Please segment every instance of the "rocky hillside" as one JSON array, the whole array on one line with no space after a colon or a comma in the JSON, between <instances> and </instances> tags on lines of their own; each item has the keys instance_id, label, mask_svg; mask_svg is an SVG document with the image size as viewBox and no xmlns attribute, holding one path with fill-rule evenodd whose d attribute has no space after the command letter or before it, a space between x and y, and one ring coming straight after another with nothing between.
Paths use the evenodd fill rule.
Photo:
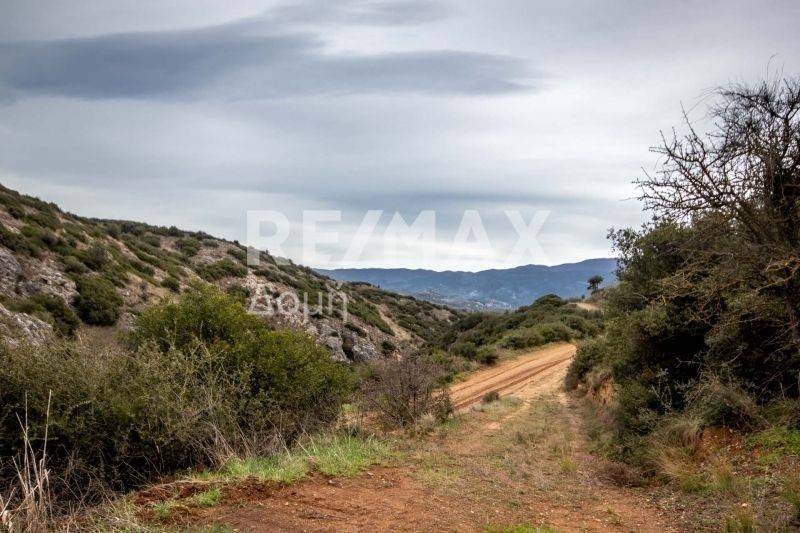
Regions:
<instances>
[{"instance_id":1,"label":"rocky hillside","mask_svg":"<svg viewBox=\"0 0 800 533\"><path fill-rule=\"evenodd\" d=\"M154 226L138 222L88 219L64 212L56 206L0 186L0 336L12 344L22 337L40 339L52 330L68 336L90 328L129 328L136 314L153 301L176 294L193 283L210 282L244 299L248 308L276 325L303 329L329 348L336 359L359 361L385 355L407 353L436 336L457 314L445 307L383 291L365 283L340 283L289 261L283 261L262 252L259 267L248 267L245 246L198 232Z\"/></svg>"}]
</instances>

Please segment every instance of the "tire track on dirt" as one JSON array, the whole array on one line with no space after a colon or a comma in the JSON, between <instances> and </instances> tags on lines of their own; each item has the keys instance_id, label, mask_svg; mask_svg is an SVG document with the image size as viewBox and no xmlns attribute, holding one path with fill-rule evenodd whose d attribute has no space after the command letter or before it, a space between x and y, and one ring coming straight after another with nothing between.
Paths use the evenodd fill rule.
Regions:
<instances>
[{"instance_id":1,"label":"tire track on dirt","mask_svg":"<svg viewBox=\"0 0 800 533\"><path fill-rule=\"evenodd\" d=\"M535 381L536 376L571 360L575 353L576 347L570 344L565 344L534 351L524 355L517 359L503 363L493 368L476 373L467 381L451 387L450 392L455 409L461 411L479 402L488 393L495 391L502 396L525 388L530 382Z\"/></svg>"}]
</instances>

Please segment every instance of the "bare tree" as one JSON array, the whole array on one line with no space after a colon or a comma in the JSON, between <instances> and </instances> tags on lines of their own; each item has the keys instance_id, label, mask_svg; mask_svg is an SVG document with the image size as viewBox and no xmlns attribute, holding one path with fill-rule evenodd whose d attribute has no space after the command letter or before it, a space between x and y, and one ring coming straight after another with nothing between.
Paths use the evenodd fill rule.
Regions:
<instances>
[{"instance_id":1,"label":"bare tree","mask_svg":"<svg viewBox=\"0 0 800 533\"><path fill-rule=\"evenodd\" d=\"M771 298L770 306L777 300L782 302L784 322L783 328L795 350L800 353L800 78L768 81L754 87L738 85L719 90L720 102L710 110L714 131L704 135L699 134L684 112L687 134L680 136L673 132L669 137L662 134L662 144L652 150L664 157L662 169L638 182L642 192L641 198L657 217L702 228L694 245L695 260L683 269L683 291L705 291L706 298L735 290ZM697 272L708 273L710 265L714 265L715 286L697 289Z\"/></svg>"}]
</instances>

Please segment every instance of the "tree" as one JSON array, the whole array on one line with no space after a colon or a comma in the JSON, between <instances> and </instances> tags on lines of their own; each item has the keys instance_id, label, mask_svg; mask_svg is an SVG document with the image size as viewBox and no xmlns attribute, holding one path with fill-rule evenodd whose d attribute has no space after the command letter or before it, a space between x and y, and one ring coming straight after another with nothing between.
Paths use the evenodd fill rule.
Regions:
<instances>
[{"instance_id":1,"label":"tree","mask_svg":"<svg viewBox=\"0 0 800 533\"><path fill-rule=\"evenodd\" d=\"M588 285L587 289L592 293L598 292L597 291L604 280L603 276L597 275L593 275L595 276L590 277L588 281Z\"/></svg>"},{"instance_id":2,"label":"tree","mask_svg":"<svg viewBox=\"0 0 800 533\"><path fill-rule=\"evenodd\" d=\"M768 81L754 87L736 85L719 91L720 102L710 110L715 130L701 136L685 116L687 133L680 137L674 133L670 139L662 135L662 144L652 150L665 158L660 171L639 181L644 202L662 220L669 220L698 229L688 246L692 256L672 285L672 293L676 298L691 295L702 300L699 310L705 320L724 308L729 327L747 327L755 315L774 324L776 349L792 351L800 357L800 78Z\"/></svg>"}]
</instances>

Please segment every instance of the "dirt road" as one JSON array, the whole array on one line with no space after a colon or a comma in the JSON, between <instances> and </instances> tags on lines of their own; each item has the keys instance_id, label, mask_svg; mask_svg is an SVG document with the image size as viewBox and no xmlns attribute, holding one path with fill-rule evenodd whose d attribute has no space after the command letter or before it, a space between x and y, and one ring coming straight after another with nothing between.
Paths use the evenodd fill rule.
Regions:
<instances>
[{"instance_id":1,"label":"dirt road","mask_svg":"<svg viewBox=\"0 0 800 533\"><path fill-rule=\"evenodd\" d=\"M479 403L488 392L497 391L501 398L512 394L525 400L538 392L556 390L563 380L564 372L576 352L576 347L571 344L562 344L533 351L513 360L505 361L493 367L472 374L468 380L451 387L450 393L456 411L464 411Z\"/></svg>"},{"instance_id":2,"label":"dirt road","mask_svg":"<svg viewBox=\"0 0 800 533\"><path fill-rule=\"evenodd\" d=\"M328 531L332 532L417 531L530 531L599 532L613 531L674 532L688 530L679 518L661 510L648 489L622 486L611 481L604 470L605 460L590 451L577 405L562 391L563 377L577 349L570 343L543 348L470 375L469 379L452 387L453 400L461 413L453 423L437 426L430 433L397 437L393 444L402 450L402 464L374 468L354 477L329 478L319 475L287 486L254 481L224 486L219 505L191 510L183 525L189 530L206 531L221 524L232 531ZM505 399L485 404L480 401L487 392L497 390Z\"/></svg>"}]
</instances>

